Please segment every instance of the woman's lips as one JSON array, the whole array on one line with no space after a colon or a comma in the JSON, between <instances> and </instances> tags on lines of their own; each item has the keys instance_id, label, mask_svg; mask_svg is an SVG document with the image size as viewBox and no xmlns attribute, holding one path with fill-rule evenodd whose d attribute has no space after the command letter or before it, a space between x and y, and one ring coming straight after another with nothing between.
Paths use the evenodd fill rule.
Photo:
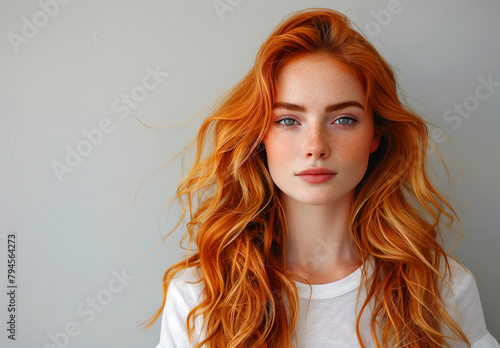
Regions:
<instances>
[{"instance_id":1,"label":"woman's lips","mask_svg":"<svg viewBox=\"0 0 500 348\"><path fill-rule=\"evenodd\" d=\"M311 168L303 171L295 175L297 175L302 180L308 183L316 184L328 182L330 180L336 175L336 173L327 169L321 168Z\"/></svg>"}]
</instances>

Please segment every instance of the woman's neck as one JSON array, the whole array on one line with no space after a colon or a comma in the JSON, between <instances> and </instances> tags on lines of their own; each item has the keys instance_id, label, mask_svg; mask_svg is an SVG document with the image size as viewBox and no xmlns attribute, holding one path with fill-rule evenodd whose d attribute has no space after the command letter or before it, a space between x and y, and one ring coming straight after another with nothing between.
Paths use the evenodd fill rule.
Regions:
<instances>
[{"instance_id":1,"label":"woman's neck","mask_svg":"<svg viewBox=\"0 0 500 348\"><path fill-rule=\"evenodd\" d=\"M288 228L288 237L286 243L286 263L287 269L305 278L312 284L319 284L332 282L344 278L358 268L360 264L353 246L348 228L349 222L349 215L352 203L352 197L346 197L332 205L308 205L289 199L282 199Z\"/></svg>"}]
</instances>

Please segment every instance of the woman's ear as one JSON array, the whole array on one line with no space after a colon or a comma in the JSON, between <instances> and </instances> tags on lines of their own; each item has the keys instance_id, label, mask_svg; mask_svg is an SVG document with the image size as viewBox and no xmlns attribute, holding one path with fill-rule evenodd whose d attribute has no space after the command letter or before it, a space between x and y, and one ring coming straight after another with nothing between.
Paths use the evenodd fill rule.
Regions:
<instances>
[{"instance_id":1,"label":"woman's ear","mask_svg":"<svg viewBox=\"0 0 500 348\"><path fill-rule=\"evenodd\" d=\"M381 133L380 131L376 130L373 138L370 150L370 153L372 153L377 150L378 147L380 143Z\"/></svg>"}]
</instances>

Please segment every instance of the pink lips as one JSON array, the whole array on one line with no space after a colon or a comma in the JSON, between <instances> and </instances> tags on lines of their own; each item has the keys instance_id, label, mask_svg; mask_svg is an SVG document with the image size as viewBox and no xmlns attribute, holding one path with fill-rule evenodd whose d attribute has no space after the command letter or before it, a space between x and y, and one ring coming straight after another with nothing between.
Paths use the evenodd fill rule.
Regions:
<instances>
[{"instance_id":1,"label":"pink lips","mask_svg":"<svg viewBox=\"0 0 500 348\"><path fill-rule=\"evenodd\" d=\"M312 168L305 170L296 174L302 180L308 183L316 184L328 182L330 180L336 175L336 173L327 169L323 168Z\"/></svg>"}]
</instances>

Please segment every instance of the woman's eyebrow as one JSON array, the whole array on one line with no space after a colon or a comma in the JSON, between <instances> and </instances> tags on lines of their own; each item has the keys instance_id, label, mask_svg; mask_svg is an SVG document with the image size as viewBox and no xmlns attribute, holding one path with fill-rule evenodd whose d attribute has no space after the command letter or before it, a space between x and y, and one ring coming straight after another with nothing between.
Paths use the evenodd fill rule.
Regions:
<instances>
[{"instance_id":1,"label":"woman's eyebrow","mask_svg":"<svg viewBox=\"0 0 500 348\"><path fill-rule=\"evenodd\" d=\"M364 110L364 106L360 103L356 101L345 101L340 103L332 104L325 108L325 112L332 112L343 109L349 107L357 107ZM284 102L277 102L273 104L273 109L282 108L293 111L306 112L306 108L302 105Z\"/></svg>"}]
</instances>

